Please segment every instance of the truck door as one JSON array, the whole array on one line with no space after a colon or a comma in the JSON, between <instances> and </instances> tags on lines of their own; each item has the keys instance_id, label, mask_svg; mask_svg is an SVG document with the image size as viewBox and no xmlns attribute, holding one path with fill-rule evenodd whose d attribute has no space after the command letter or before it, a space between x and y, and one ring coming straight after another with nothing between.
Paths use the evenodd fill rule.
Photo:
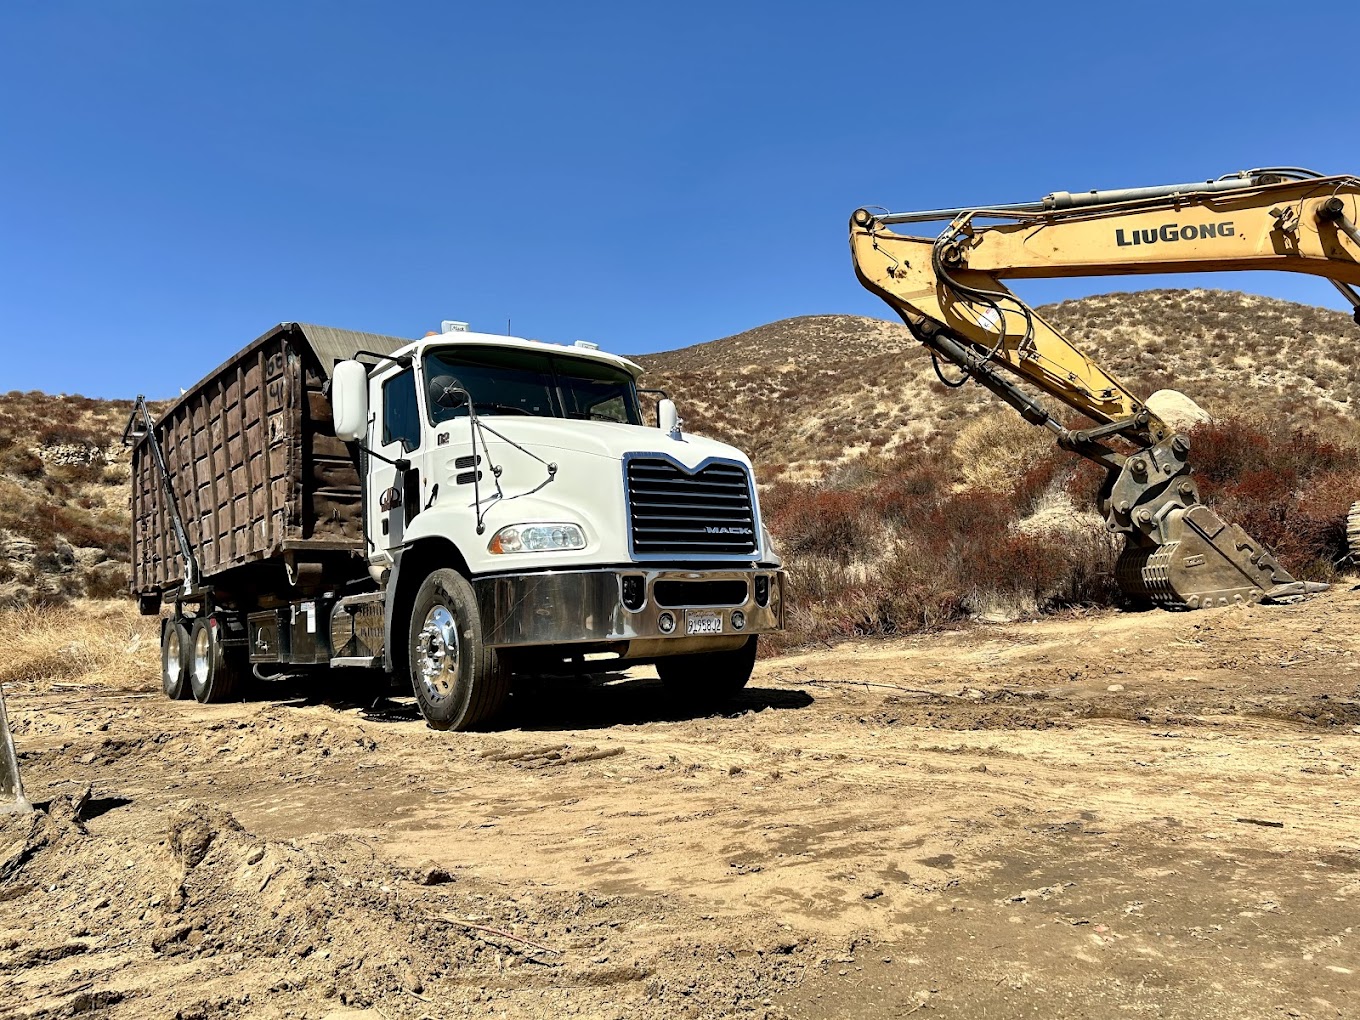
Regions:
<instances>
[{"instance_id":1,"label":"truck door","mask_svg":"<svg viewBox=\"0 0 1360 1020\"><path fill-rule=\"evenodd\" d=\"M373 380L369 406L376 409L373 424L372 448L386 460L369 456L365 512L367 516L369 535L373 545L371 557L386 560L389 551L403 543L405 524L418 508L406 504L412 498L419 501L419 491L410 492L412 479L387 462L410 458L421 445L421 417L415 384L414 369L406 369Z\"/></svg>"}]
</instances>

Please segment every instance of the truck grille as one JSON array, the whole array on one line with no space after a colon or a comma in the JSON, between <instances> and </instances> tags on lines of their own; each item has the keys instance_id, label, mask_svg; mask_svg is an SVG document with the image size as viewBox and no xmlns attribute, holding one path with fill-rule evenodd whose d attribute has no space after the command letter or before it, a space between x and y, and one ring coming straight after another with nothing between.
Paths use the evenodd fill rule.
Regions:
<instances>
[{"instance_id":1,"label":"truck grille","mask_svg":"<svg viewBox=\"0 0 1360 1020\"><path fill-rule=\"evenodd\" d=\"M626 473L633 552L639 554L751 555L759 549L750 479L744 467L731 463L713 463L692 474L671 461L658 458L635 458L628 461Z\"/></svg>"}]
</instances>

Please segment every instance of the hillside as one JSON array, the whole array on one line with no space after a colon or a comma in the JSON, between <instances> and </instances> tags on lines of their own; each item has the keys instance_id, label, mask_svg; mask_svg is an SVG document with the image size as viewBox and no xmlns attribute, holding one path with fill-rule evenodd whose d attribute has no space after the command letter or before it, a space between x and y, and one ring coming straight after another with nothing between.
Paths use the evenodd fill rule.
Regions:
<instances>
[{"instance_id":1,"label":"hillside","mask_svg":"<svg viewBox=\"0 0 1360 1020\"><path fill-rule=\"evenodd\" d=\"M644 385L668 389L692 431L728 440L750 452L766 485L767 519L785 541L806 604L822 606L816 626L805 619L801 633L891 630L957 614L1028 612L1052 601L1055 581L1045 574L1020 593L952 591L925 597L932 580L890 571L892 556L921 539L899 523L885 542L875 529L913 507L921 520L934 512L956 522L959 507L918 504L925 492L985 503L988 529L1031 536L1074 527L1096 545L1091 570L1108 560L1108 544L1092 537L1081 488L1091 481L1038 430L1026 427L975 385L954 392L942 386L903 325L845 314L785 319L727 338L636 359L645 366ZM1258 447L1318 450L1319 469L1347 480L1342 458L1295 441L1288 428L1300 427L1350 453L1360 446L1352 413L1360 394L1360 363L1349 356L1360 330L1344 313L1232 292L1163 290L1085 298L1042 308L1043 314L1143 393L1174 383L1223 419L1254 412L1271 415L1284 431ZM129 536L126 453L117 442L131 403L15 391L0 397L0 606L117 594L125 589ZM937 528L929 544L988 550L991 574L1010 577L991 540ZM920 595L910 612L884 606L886 584ZM1271 467L1290 494L1303 491L1298 467ZM1079 584L1061 598L1079 601L1105 597ZM1284 529L1289 513L1272 503L1261 514ZM850 607L821 597L832 591L860 600ZM958 556L953 571L976 570L978 565ZM1335 484L1335 499L1350 498L1350 488ZM1036 549L1027 546L1014 554L1033 558Z\"/></svg>"},{"instance_id":2,"label":"hillside","mask_svg":"<svg viewBox=\"0 0 1360 1020\"><path fill-rule=\"evenodd\" d=\"M819 477L831 465L865 455L954 442L965 426L993 413L1011 415L993 396L973 385L951 392L938 382L928 360L903 325L858 316L826 315L786 319L706 344L635 358L646 367L644 385L666 389L677 401L689 429L739 444L772 475L809 479ZM1257 410L1330 427L1330 419L1351 416L1360 392L1360 361L1351 356L1360 339L1360 328L1345 313L1235 292L1208 290L1156 290L1095 296L1042 307L1041 314L1136 390L1146 393L1168 386L1183 390L1216 416Z\"/></svg>"},{"instance_id":3,"label":"hillside","mask_svg":"<svg viewBox=\"0 0 1360 1020\"><path fill-rule=\"evenodd\" d=\"M132 408L132 401L103 401L77 396L54 396L38 392L12 391L0 397L0 606L58 603L75 596L115 596L126 592L130 537L128 502L128 459L118 440Z\"/></svg>"}]
</instances>

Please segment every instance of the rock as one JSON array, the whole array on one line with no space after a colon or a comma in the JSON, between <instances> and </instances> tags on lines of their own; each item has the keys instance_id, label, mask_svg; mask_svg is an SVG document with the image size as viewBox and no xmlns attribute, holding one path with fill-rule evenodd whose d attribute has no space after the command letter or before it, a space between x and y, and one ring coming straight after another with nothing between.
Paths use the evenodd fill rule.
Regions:
<instances>
[{"instance_id":1,"label":"rock","mask_svg":"<svg viewBox=\"0 0 1360 1020\"><path fill-rule=\"evenodd\" d=\"M1212 422L1212 417L1193 400L1180 391L1165 389L1154 392L1145 402L1145 406L1174 431L1185 432L1197 425Z\"/></svg>"},{"instance_id":2,"label":"rock","mask_svg":"<svg viewBox=\"0 0 1360 1020\"><path fill-rule=\"evenodd\" d=\"M7 531L0 531L0 559L14 563L31 563L36 555L36 544L30 540L13 534Z\"/></svg>"},{"instance_id":3,"label":"rock","mask_svg":"<svg viewBox=\"0 0 1360 1020\"><path fill-rule=\"evenodd\" d=\"M53 554L58 573L68 573L74 570L77 561L75 550L66 539L58 537L55 542Z\"/></svg>"},{"instance_id":4,"label":"rock","mask_svg":"<svg viewBox=\"0 0 1360 1020\"><path fill-rule=\"evenodd\" d=\"M425 862L415 870L415 879L418 884L424 886L433 886L448 883L454 880L449 871L434 862Z\"/></svg>"},{"instance_id":5,"label":"rock","mask_svg":"<svg viewBox=\"0 0 1360 1020\"><path fill-rule=\"evenodd\" d=\"M103 450L92 442L66 442L43 446L38 450L38 454L45 464L60 465L82 465L105 464L107 459Z\"/></svg>"},{"instance_id":6,"label":"rock","mask_svg":"<svg viewBox=\"0 0 1360 1020\"><path fill-rule=\"evenodd\" d=\"M1125 690L1124 685L1115 683L1117 684L1112 684L1107 687L1107 692L1115 693Z\"/></svg>"},{"instance_id":7,"label":"rock","mask_svg":"<svg viewBox=\"0 0 1360 1020\"><path fill-rule=\"evenodd\" d=\"M229 813L204 804L189 802L176 811L172 818L167 836L170 848L183 865L186 872L198 866L206 856L214 842L223 831L240 832L242 827Z\"/></svg>"}]
</instances>

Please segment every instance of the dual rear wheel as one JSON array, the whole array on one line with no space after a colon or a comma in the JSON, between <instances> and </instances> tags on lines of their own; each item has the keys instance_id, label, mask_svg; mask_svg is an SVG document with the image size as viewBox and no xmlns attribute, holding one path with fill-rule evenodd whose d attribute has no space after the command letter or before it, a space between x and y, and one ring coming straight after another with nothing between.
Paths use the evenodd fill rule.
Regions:
<instances>
[{"instance_id":1,"label":"dual rear wheel","mask_svg":"<svg viewBox=\"0 0 1360 1020\"><path fill-rule=\"evenodd\" d=\"M217 703L233 700L241 688L246 667L242 650L225 644L223 628L215 616L207 615L193 618L175 617L164 621L162 627L162 680L164 693L173 700L192 698L202 703Z\"/></svg>"}]
</instances>

